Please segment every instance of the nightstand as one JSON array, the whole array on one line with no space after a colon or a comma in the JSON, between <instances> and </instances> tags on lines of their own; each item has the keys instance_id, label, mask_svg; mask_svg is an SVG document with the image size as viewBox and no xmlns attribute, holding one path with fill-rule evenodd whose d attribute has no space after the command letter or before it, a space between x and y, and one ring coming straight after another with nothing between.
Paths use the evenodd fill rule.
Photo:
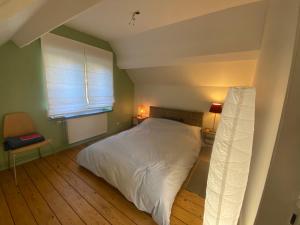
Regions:
<instances>
[{"instance_id":1,"label":"nightstand","mask_svg":"<svg viewBox=\"0 0 300 225\"><path fill-rule=\"evenodd\" d=\"M133 126L135 126L141 123L146 119L149 117L142 118L138 117L134 116L136 117L133 117L133 121L132 122Z\"/></svg>"},{"instance_id":2,"label":"nightstand","mask_svg":"<svg viewBox=\"0 0 300 225\"><path fill-rule=\"evenodd\" d=\"M202 137L204 144L209 145L209 146L213 145L216 133L215 131L212 131L208 129L203 129L202 132Z\"/></svg>"}]
</instances>

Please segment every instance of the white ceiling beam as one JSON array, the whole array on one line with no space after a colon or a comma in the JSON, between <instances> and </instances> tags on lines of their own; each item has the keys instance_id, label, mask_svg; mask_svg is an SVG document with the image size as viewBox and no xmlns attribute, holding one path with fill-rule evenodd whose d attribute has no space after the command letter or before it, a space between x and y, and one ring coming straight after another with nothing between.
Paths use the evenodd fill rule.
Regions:
<instances>
[{"instance_id":1,"label":"white ceiling beam","mask_svg":"<svg viewBox=\"0 0 300 225\"><path fill-rule=\"evenodd\" d=\"M74 17L87 10L101 1L102 0L48 0L19 30L18 30L12 39L19 47L23 47L29 44L39 38L44 34L56 28L74 18Z\"/></svg>"},{"instance_id":2,"label":"white ceiling beam","mask_svg":"<svg viewBox=\"0 0 300 225\"><path fill-rule=\"evenodd\" d=\"M188 57L181 57L176 58L166 57L156 57L136 58L133 62L131 59L127 60L118 60L118 66L122 69L136 69L156 67L173 66L179 66L197 64L202 63L223 62L238 61L257 60L260 52L259 50L252 50L248 51L232 52L212 55L204 55Z\"/></svg>"}]
</instances>

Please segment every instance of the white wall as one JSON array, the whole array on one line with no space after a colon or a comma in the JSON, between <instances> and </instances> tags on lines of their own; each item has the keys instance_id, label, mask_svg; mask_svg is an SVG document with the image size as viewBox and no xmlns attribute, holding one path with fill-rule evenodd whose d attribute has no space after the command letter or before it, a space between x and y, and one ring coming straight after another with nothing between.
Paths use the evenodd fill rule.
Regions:
<instances>
[{"instance_id":1,"label":"white wall","mask_svg":"<svg viewBox=\"0 0 300 225\"><path fill-rule=\"evenodd\" d=\"M135 109L140 104L166 107L208 112L211 102L224 102L227 92L228 87L233 86L249 86L252 82L256 66L256 60L246 60L242 61L215 62L192 64L188 64L177 66L157 67L153 68L133 69L127 71L135 84ZM203 127L212 127L213 119L214 114L209 113L205 113Z\"/></svg>"},{"instance_id":2,"label":"white wall","mask_svg":"<svg viewBox=\"0 0 300 225\"><path fill-rule=\"evenodd\" d=\"M197 111L208 112L210 105L210 103L215 101L219 102L223 102L227 93L227 87L194 87L190 86L170 85L135 85L135 102L136 106L140 104L144 104L146 106L158 106L171 108L188 110ZM207 128L207 127L211 128L213 123L213 114L207 112L204 116L203 127Z\"/></svg>"},{"instance_id":3,"label":"white wall","mask_svg":"<svg viewBox=\"0 0 300 225\"><path fill-rule=\"evenodd\" d=\"M180 65L135 69L127 70L132 80L137 84L150 84L169 85L192 86L206 86L225 87L243 85L250 85L252 81L255 72L257 60L253 59L253 60L222 61L221 62L191 63Z\"/></svg>"},{"instance_id":4,"label":"white wall","mask_svg":"<svg viewBox=\"0 0 300 225\"><path fill-rule=\"evenodd\" d=\"M254 85L257 89L255 133L254 138L253 153L248 184L240 220L240 225L253 225L261 199L274 147L286 92L288 80L290 73L296 34L297 20L299 8L299 0L270 0L260 57L258 61L256 75L254 79Z\"/></svg>"},{"instance_id":5,"label":"white wall","mask_svg":"<svg viewBox=\"0 0 300 225\"><path fill-rule=\"evenodd\" d=\"M297 40L297 51L294 60L292 72L289 81L288 89L283 112L280 124L280 128L275 147L267 180L256 221L257 225L269 224L276 225L288 224L290 220L292 213L297 213L300 217L300 181L299 177L300 165L300 153L299 149L300 143L300 131L299 127L300 121L300 108L299 104L300 90L300 53L299 34ZM296 224L300 224L299 218Z\"/></svg>"}]
</instances>

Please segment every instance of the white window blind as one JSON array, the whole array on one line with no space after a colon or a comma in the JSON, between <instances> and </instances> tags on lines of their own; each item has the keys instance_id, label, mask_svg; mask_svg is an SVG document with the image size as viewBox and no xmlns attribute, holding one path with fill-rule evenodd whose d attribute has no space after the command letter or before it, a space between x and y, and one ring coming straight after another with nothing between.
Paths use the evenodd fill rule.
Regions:
<instances>
[{"instance_id":1,"label":"white window blind","mask_svg":"<svg viewBox=\"0 0 300 225\"><path fill-rule=\"evenodd\" d=\"M111 52L105 51L100 51L93 47L88 46L85 48L86 62L87 90L88 100L89 98L89 104L91 108L97 108L102 107L111 106L114 101L113 89L113 85L112 66L113 61ZM101 64L97 63L101 57Z\"/></svg>"},{"instance_id":2,"label":"white window blind","mask_svg":"<svg viewBox=\"0 0 300 225\"><path fill-rule=\"evenodd\" d=\"M113 53L78 42L52 34L47 34L42 39L42 50L48 101L48 111L49 117L65 117L107 110L111 110L114 102L113 79Z\"/></svg>"}]
</instances>

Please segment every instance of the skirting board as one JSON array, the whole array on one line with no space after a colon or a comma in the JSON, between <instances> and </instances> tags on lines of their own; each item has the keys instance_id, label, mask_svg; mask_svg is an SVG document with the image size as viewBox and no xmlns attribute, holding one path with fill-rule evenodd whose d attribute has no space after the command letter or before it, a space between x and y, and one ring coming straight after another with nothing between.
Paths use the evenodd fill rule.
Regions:
<instances>
[{"instance_id":1,"label":"skirting board","mask_svg":"<svg viewBox=\"0 0 300 225\"><path fill-rule=\"evenodd\" d=\"M102 113L104 114L100 114L89 116L70 119L67 120L67 129L68 143L70 144L90 138L103 134L107 132L107 113Z\"/></svg>"}]
</instances>

